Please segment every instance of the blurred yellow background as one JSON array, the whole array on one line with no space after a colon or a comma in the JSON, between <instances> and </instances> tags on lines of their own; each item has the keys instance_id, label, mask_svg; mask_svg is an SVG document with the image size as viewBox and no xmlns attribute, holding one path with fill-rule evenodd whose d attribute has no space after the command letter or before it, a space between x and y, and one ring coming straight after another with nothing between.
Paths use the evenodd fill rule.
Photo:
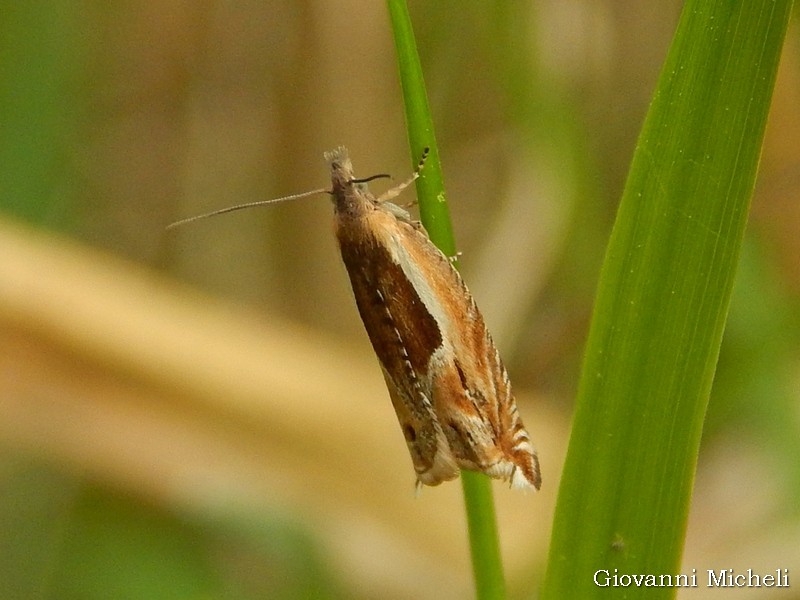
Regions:
<instances>
[{"instance_id":1,"label":"blurred yellow background","mask_svg":"<svg viewBox=\"0 0 800 600\"><path fill-rule=\"evenodd\" d=\"M413 470L378 368L356 311L331 231L331 205L324 197L223 216L166 233L166 224L195 213L327 186L324 151L346 144L359 176L388 172L401 181L411 169L388 16L381 2L179 2L78 3L59 1L4 7L0 27L0 598L466 598L473 594L459 483L415 493ZM500 530L512 597L530 595L541 579L594 288L633 147L682 5L676 2L463 3L411 3L464 274L508 365L523 416L542 458L544 485L537 496L495 487ZM790 30L776 90L745 248L706 424L683 570L793 568L800 578L800 149L800 52L796 22ZM791 591L738 590L736 598L790 598ZM701 598L702 591L682 590L678 597Z\"/></svg>"}]
</instances>

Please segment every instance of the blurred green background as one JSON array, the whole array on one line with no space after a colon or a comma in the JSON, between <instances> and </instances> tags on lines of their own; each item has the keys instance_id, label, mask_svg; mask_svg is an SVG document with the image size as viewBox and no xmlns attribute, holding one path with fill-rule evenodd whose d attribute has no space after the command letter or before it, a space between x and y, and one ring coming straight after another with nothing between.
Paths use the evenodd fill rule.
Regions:
<instances>
[{"instance_id":1,"label":"blurred green background","mask_svg":"<svg viewBox=\"0 0 800 600\"><path fill-rule=\"evenodd\" d=\"M387 13L381 3L311 3L275 0L269 3L160 2L7 4L0 15L0 562L0 598L466 598L471 587L458 485L413 495L413 472L354 307L330 230L330 206L322 199L217 218L167 234L165 225L189 214L326 186L323 151L345 143L361 176L387 171L402 180L410 169ZM503 352L527 423L543 458L545 482L542 494L525 498L498 487L499 517L512 592L522 598L540 582L559 472L597 275L635 141L681 6L679 2L550 2L530 3L411 2L462 260L462 270ZM707 420L684 562L687 568L800 569L800 310L800 111L800 58L796 23L791 27L774 99L748 233ZM748 590L736 598L791 597L772 590Z\"/></svg>"}]
</instances>

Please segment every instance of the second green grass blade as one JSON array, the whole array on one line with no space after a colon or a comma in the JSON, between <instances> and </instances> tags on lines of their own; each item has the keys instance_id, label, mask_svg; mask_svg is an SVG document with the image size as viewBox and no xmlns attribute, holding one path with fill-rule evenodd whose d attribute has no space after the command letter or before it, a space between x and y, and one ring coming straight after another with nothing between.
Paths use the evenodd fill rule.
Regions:
<instances>
[{"instance_id":1,"label":"second green grass blade","mask_svg":"<svg viewBox=\"0 0 800 600\"><path fill-rule=\"evenodd\" d=\"M740 2L689 0L685 8L642 131L606 256L585 356L572 435L560 489L543 598L591 598L607 594L605 574L675 574L679 568L700 437L746 222L773 85L791 6L789 0ZM673 596L675 588L625 587L625 598L664 598Z\"/></svg>"},{"instance_id":2,"label":"second green grass blade","mask_svg":"<svg viewBox=\"0 0 800 600\"><path fill-rule=\"evenodd\" d=\"M413 161L418 159L423 147L430 147L430 154L422 175L416 182L421 219L432 241L448 256L455 256L455 245L447 207L432 119L428 105L422 72L407 6L404 0L387 0L396 48L409 138ZM476 595L479 600L499 600L505 597L505 584L501 559L491 484L486 475L463 471L461 477L464 494Z\"/></svg>"}]
</instances>

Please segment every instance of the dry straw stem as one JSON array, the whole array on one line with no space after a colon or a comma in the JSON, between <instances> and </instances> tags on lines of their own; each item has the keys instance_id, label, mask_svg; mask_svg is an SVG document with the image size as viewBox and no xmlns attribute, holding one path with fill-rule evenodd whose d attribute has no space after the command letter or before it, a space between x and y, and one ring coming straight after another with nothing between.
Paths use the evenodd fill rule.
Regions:
<instances>
[{"instance_id":1,"label":"dry straw stem","mask_svg":"<svg viewBox=\"0 0 800 600\"><path fill-rule=\"evenodd\" d=\"M39 457L70 472L84 474L153 503L215 519L237 512L251 515L280 514L308 524L343 578L368 598L390 593L396 597L471 595L468 556L451 550L464 545L463 516L451 508L460 504L458 485L440 486L415 497L413 471L378 369L369 348L343 348L341 343L282 321L273 315L252 314L174 283L143 267L59 237L0 221L0 414L0 439L5 447ZM539 539L536 553L543 558L545 537L532 523L525 529L511 524L523 518L529 499L506 492L501 499L505 528L511 533L505 547L515 572L529 563L531 539ZM550 447L565 436L564 423L552 414ZM383 549L376 561L375 547Z\"/></svg>"}]
</instances>

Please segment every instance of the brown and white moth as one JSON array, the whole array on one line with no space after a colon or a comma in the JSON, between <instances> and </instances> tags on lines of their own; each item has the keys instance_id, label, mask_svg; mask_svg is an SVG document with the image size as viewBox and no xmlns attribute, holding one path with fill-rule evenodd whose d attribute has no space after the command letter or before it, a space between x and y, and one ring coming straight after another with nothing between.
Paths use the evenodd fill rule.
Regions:
<instances>
[{"instance_id":1,"label":"brown and white moth","mask_svg":"<svg viewBox=\"0 0 800 600\"><path fill-rule=\"evenodd\" d=\"M505 368L473 298L450 260L431 242L420 223L412 219L406 210L390 202L419 175L419 168L412 178L376 198L369 192L365 180L356 180L346 148L341 147L324 155L331 168L332 188L276 199L281 201L327 191L334 199L335 232L362 321L377 356L415 468L418 484L434 486L457 477L460 469L474 470L510 483L514 488L540 488L541 481L538 457L520 417ZM272 201L266 201L228 208L202 217Z\"/></svg>"}]
</instances>

